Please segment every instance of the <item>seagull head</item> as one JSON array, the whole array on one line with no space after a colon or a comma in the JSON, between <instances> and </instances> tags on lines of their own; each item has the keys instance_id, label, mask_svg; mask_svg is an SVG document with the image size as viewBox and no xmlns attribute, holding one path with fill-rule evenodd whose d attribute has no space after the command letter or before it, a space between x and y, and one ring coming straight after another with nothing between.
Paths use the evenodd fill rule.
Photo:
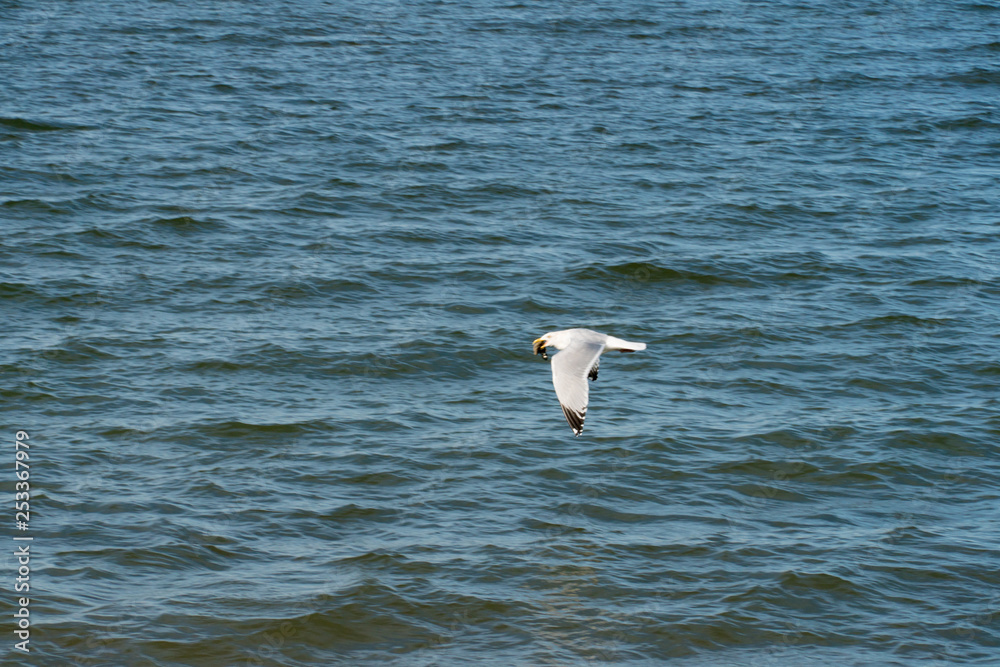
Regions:
<instances>
[{"instance_id":1,"label":"seagull head","mask_svg":"<svg viewBox=\"0 0 1000 667\"><path fill-rule=\"evenodd\" d=\"M541 354L544 359L549 359L545 348L551 346L558 350L564 349L569 344L564 331L556 331L547 333L533 341L533 346L534 354Z\"/></svg>"}]
</instances>

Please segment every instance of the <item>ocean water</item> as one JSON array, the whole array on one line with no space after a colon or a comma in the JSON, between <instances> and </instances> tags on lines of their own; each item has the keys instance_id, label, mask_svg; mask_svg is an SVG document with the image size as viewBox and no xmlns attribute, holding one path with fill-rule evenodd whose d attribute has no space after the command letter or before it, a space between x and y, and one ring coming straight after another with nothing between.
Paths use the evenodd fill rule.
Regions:
<instances>
[{"instance_id":1,"label":"ocean water","mask_svg":"<svg viewBox=\"0 0 1000 667\"><path fill-rule=\"evenodd\" d=\"M0 303L6 325L0 348L5 497L14 494L14 433L30 434L30 530L15 530L12 502L1 563L4 665L936 665L1000 663L1000 402L1000 6L995 2L738 2L734 0L599 3L446 1L209 2L0 2ZM583 435L573 438L554 397L548 364L531 354L531 340L550 330L581 326L649 344L645 352L604 358ZM14 536L32 535L30 655L15 649Z\"/></svg>"}]
</instances>

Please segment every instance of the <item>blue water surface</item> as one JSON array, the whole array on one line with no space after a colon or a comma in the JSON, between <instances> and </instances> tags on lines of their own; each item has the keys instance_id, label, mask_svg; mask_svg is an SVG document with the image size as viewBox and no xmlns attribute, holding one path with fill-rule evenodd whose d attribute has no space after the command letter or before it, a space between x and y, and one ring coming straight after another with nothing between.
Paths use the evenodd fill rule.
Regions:
<instances>
[{"instance_id":1,"label":"blue water surface","mask_svg":"<svg viewBox=\"0 0 1000 667\"><path fill-rule=\"evenodd\" d=\"M0 2L0 306L8 324L0 341L0 408L8 452L2 493L13 494L13 434L30 433L31 507L31 544L31 654L17 652L9 619L4 661L32 665L993 665L1000 662L1000 530L998 526L1000 167L1000 6L994 2L742 2L735 0L615 3L435 1L215 2ZM649 344L644 353L605 356L581 437L572 437L532 340L550 330L581 326ZM13 581L16 559L7 548L0 575ZM17 596L7 588L0 604L12 614Z\"/></svg>"}]
</instances>

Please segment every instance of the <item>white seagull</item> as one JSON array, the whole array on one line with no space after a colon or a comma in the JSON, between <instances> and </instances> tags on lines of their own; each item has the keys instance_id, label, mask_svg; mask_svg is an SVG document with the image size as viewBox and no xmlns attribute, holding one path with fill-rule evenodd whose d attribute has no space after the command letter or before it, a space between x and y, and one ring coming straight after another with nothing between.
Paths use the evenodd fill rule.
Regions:
<instances>
[{"instance_id":1,"label":"white seagull","mask_svg":"<svg viewBox=\"0 0 1000 667\"><path fill-rule=\"evenodd\" d=\"M553 357L551 364L555 390L568 424L577 436L582 432L587 409L589 390L588 379L597 380L600 355L607 351L631 352L645 350L647 344L628 341L587 329L576 328L547 333L533 341L534 352L547 360L546 346L562 351Z\"/></svg>"}]
</instances>

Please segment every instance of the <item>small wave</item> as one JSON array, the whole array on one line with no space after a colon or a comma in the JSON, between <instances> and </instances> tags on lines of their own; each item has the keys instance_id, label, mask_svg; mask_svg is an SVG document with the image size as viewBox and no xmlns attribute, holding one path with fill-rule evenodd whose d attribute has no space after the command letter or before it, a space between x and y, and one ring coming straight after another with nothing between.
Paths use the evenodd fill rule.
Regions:
<instances>
[{"instance_id":1,"label":"small wave","mask_svg":"<svg viewBox=\"0 0 1000 667\"><path fill-rule=\"evenodd\" d=\"M415 146L414 150L445 153L453 152L463 150L472 150L477 148L476 145L461 139L452 139L436 143L417 146Z\"/></svg>"},{"instance_id":2,"label":"small wave","mask_svg":"<svg viewBox=\"0 0 1000 667\"><path fill-rule=\"evenodd\" d=\"M809 476L819 471L819 467L803 461L775 461L760 459L729 462L716 465L708 471L714 473L738 474L778 480L784 480L793 479L804 476Z\"/></svg>"},{"instance_id":3,"label":"small wave","mask_svg":"<svg viewBox=\"0 0 1000 667\"><path fill-rule=\"evenodd\" d=\"M223 228L225 224L218 220L209 218L199 219L188 216L181 216L172 218L154 218L143 221L139 224L146 224L158 229L169 230L180 233L195 232L199 232Z\"/></svg>"},{"instance_id":4,"label":"small wave","mask_svg":"<svg viewBox=\"0 0 1000 667\"><path fill-rule=\"evenodd\" d=\"M295 514L306 514L317 517L325 521L341 522L358 520L359 521L392 522L398 519L403 510L394 508L384 508L360 506L354 503L349 503L327 512L319 512L297 513Z\"/></svg>"},{"instance_id":5,"label":"small wave","mask_svg":"<svg viewBox=\"0 0 1000 667\"><path fill-rule=\"evenodd\" d=\"M159 571L209 570L226 571L242 560L250 558L247 554L229 550L210 544L195 544L185 541L146 547L121 548L107 547L101 556L128 569L141 568Z\"/></svg>"},{"instance_id":6,"label":"small wave","mask_svg":"<svg viewBox=\"0 0 1000 667\"><path fill-rule=\"evenodd\" d=\"M778 583L787 593L803 592L807 597L817 593L826 594L842 598L862 598L866 593L865 589L852 581L830 573L818 572L811 573L791 571L786 571L778 578Z\"/></svg>"},{"instance_id":7,"label":"small wave","mask_svg":"<svg viewBox=\"0 0 1000 667\"><path fill-rule=\"evenodd\" d=\"M385 471L378 471L374 472L369 472L337 478L336 482L351 485L374 486L396 486L411 483L415 481L413 477Z\"/></svg>"},{"instance_id":8,"label":"small wave","mask_svg":"<svg viewBox=\"0 0 1000 667\"><path fill-rule=\"evenodd\" d=\"M979 279L957 276L938 276L934 277L911 280L908 284L912 286L919 287L974 287L987 286L989 283Z\"/></svg>"},{"instance_id":9,"label":"small wave","mask_svg":"<svg viewBox=\"0 0 1000 667\"><path fill-rule=\"evenodd\" d=\"M766 499L771 501L802 502L808 500L809 496L790 488L784 488L770 484L766 484L759 482L751 484L737 484L732 487L736 492L746 497L756 499Z\"/></svg>"},{"instance_id":10,"label":"small wave","mask_svg":"<svg viewBox=\"0 0 1000 667\"><path fill-rule=\"evenodd\" d=\"M64 343L60 348L51 348L41 352L45 359L53 362L69 364L74 363L92 362L98 360L115 359L120 357L108 351L103 347L96 347L88 342L77 340L72 340Z\"/></svg>"},{"instance_id":11,"label":"small wave","mask_svg":"<svg viewBox=\"0 0 1000 667\"><path fill-rule=\"evenodd\" d=\"M1000 5L977 2L970 2L962 5L962 8L968 11L987 12L995 12L1000 11Z\"/></svg>"},{"instance_id":12,"label":"small wave","mask_svg":"<svg viewBox=\"0 0 1000 667\"><path fill-rule=\"evenodd\" d=\"M297 280L267 285L262 290L265 295L279 299L292 300L302 298L323 297L341 299L349 297L354 298L367 297L378 293L377 289L366 283L354 280L312 276Z\"/></svg>"},{"instance_id":13,"label":"small wave","mask_svg":"<svg viewBox=\"0 0 1000 667\"><path fill-rule=\"evenodd\" d=\"M67 124L60 124L32 121L16 117L14 118L0 118L0 127L7 127L18 130L24 130L34 132L46 132L72 130L80 130L95 129L91 127Z\"/></svg>"},{"instance_id":14,"label":"small wave","mask_svg":"<svg viewBox=\"0 0 1000 667\"><path fill-rule=\"evenodd\" d=\"M958 433L947 431L934 431L922 432L910 430L897 430L888 434L885 440L886 446L914 451L921 450L944 452L951 456L962 455L975 456L984 454L991 448L988 439L978 439Z\"/></svg>"},{"instance_id":15,"label":"small wave","mask_svg":"<svg viewBox=\"0 0 1000 667\"><path fill-rule=\"evenodd\" d=\"M988 69L979 67L975 67L971 69L963 72L955 73L942 77L943 81L975 85L995 85L1000 83L1000 70L996 69Z\"/></svg>"},{"instance_id":16,"label":"small wave","mask_svg":"<svg viewBox=\"0 0 1000 667\"><path fill-rule=\"evenodd\" d=\"M843 324L834 325L829 328L842 329L851 329L858 328L876 331L883 330L897 330L902 329L907 330L915 327L924 328L939 327L949 324L947 319L927 318L901 313L887 315L867 318Z\"/></svg>"},{"instance_id":17,"label":"small wave","mask_svg":"<svg viewBox=\"0 0 1000 667\"><path fill-rule=\"evenodd\" d=\"M743 275L734 275L717 272L713 273L679 268L670 268L647 262L635 262L608 266L593 265L573 272L571 277L577 280L590 280L605 281L609 279L626 279L638 287L645 283L691 282L711 286L721 285L750 286L756 283Z\"/></svg>"},{"instance_id":18,"label":"small wave","mask_svg":"<svg viewBox=\"0 0 1000 667\"><path fill-rule=\"evenodd\" d=\"M98 212L104 216L113 212L124 212L129 209L124 206L120 197L101 194L91 193L72 198L47 200L35 199L9 200L1 205L17 212L41 212L60 215L77 214L88 212Z\"/></svg>"},{"instance_id":19,"label":"small wave","mask_svg":"<svg viewBox=\"0 0 1000 667\"><path fill-rule=\"evenodd\" d=\"M520 520L520 524L529 530L540 532L548 536L561 536L573 533L587 533L586 529L578 526L571 526L559 523L553 523L541 520L530 518Z\"/></svg>"},{"instance_id":20,"label":"small wave","mask_svg":"<svg viewBox=\"0 0 1000 667\"><path fill-rule=\"evenodd\" d=\"M980 116L965 116L963 117L943 120L935 123L935 127L944 130L960 130L965 129L974 130L995 129L1000 128L1000 123L986 119ZM998 75L998 83L1000 83L1000 75Z\"/></svg>"},{"instance_id":21,"label":"small wave","mask_svg":"<svg viewBox=\"0 0 1000 667\"><path fill-rule=\"evenodd\" d=\"M37 299L44 298L43 294L36 288L25 283L0 282L0 300L6 299L32 301Z\"/></svg>"},{"instance_id":22,"label":"small wave","mask_svg":"<svg viewBox=\"0 0 1000 667\"><path fill-rule=\"evenodd\" d=\"M135 248L145 250L168 250L170 246L147 238L147 230L124 227L112 229L100 227L92 227L72 233L73 239L84 243L106 247ZM62 234L52 238L56 240L65 238Z\"/></svg>"},{"instance_id":23,"label":"small wave","mask_svg":"<svg viewBox=\"0 0 1000 667\"><path fill-rule=\"evenodd\" d=\"M780 429L772 431L736 437L736 442L747 444L777 445L789 449L807 449L816 447L819 443L814 437L794 429Z\"/></svg>"},{"instance_id":24,"label":"small wave","mask_svg":"<svg viewBox=\"0 0 1000 667\"><path fill-rule=\"evenodd\" d=\"M282 423L252 423L235 420L230 421L205 423L191 427L194 432L207 437L228 438L246 438L259 437L267 439L276 436L296 435L310 433L333 431L337 429L324 421L316 420L302 422Z\"/></svg>"},{"instance_id":25,"label":"small wave","mask_svg":"<svg viewBox=\"0 0 1000 667\"><path fill-rule=\"evenodd\" d=\"M35 213L62 214L71 213L70 209L62 205L64 202L55 203L37 199L18 199L16 200L6 200L1 205L5 208L18 212Z\"/></svg>"}]
</instances>

